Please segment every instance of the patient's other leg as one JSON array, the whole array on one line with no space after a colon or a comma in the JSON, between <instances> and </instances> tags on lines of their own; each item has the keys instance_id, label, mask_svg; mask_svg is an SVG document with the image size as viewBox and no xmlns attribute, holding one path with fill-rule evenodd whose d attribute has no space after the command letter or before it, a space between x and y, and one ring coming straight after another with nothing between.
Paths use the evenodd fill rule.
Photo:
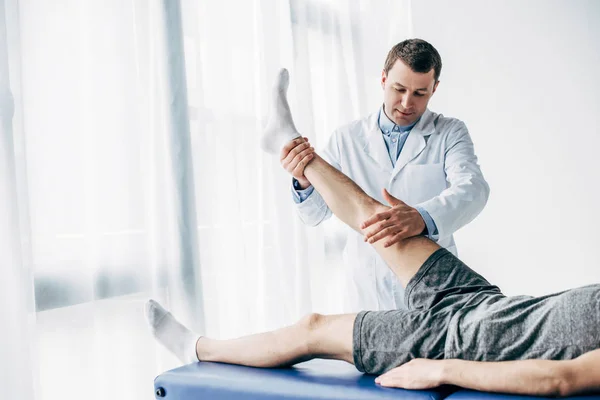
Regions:
<instances>
[{"instance_id":1,"label":"patient's other leg","mask_svg":"<svg viewBox=\"0 0 600 400\"><path fill-rule=\"evenodd\" d=\"M353 326L356 314L330 315L310 314L292 325L274 331L257 334L229 340L217 340L201 337L197 344L197 353L200 361L212 361L230 363L259 367L273 367L286 366L316 358L337 359L346 361L353 364L352 342Z\"/></svg>"},{"instance_id":2,"label":"patient's other leg","mask_svg":"<svg viewBox=\"0 0 600 400\"><path fill-rule=\"evenodd\" d=\"M176 320L173 315L152 299L146 305L146 316L152 332L158 341L185 363L197 361L212 361L259 367L273 367L286 366L316 358L338 359L353 363L352 343L355 314L335 315L328 316L313 314L306 316L293 325L269 332L251 335L235 339L225 340L217 340L197 335Z\"/></svg>"},{"instance_id":3,"label":"patient's other leg","mask_svg":"<svg viewBox=\"0 0 600 400\"><path fill-rule=\"evenodd\" d=\"M389 208L366 194L362 189L346 176L334 168L315 153L314 157L305 168L304 174L321 196L334 214L353 229L364 234L366 230L360 230L360 224L374 214L378 212ZM385 248L382 241L372 244L405 287L427 258L440 247L425 237L413 237ZM261 140L261 145L264 150L273 154L279 151L281 146L293 139L300 142L304 140L295 128L286 98L287 87L289 82L287 71L283 70L278 74L278 82L274 87L279 89L273 91L273 104L269 121L269 125ZM275 146L266 146L272 141Z\"/></svg>"}]
</instances>

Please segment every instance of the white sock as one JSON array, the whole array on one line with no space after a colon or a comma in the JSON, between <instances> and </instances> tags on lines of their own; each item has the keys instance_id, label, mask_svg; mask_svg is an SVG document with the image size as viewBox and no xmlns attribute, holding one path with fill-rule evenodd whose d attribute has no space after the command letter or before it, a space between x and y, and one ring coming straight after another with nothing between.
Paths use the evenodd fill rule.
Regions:
<instances>
[{"instance_id":1,"label":"white sock","mask_svg":"<svg viewBox=\"0 0 600 400\"><path fill-rule=\"evenodd\" d=\"M260 142L261 148L265 151L271 154L279 154L284 145L296 138L301 136L298 132L294 124L286 96L289 83L289 74L286 68L282 68L279 72L271 94L271 110L268 123Z\"/></svg>"},{"instance_id":2,"label":"white sock","mask_svg":"<svg viewBox=\"0 0 600 400\"><path fill-rule=\"evenodd\" d=\"M172 314L166 310L157 302L151 299L145 305L145 314L151 330L156 339L165 347L174 354L185 364L199 361L197 355L196 348L196 344L200 336L196 334L176 320Z\"/></svg>"}]
</instances>

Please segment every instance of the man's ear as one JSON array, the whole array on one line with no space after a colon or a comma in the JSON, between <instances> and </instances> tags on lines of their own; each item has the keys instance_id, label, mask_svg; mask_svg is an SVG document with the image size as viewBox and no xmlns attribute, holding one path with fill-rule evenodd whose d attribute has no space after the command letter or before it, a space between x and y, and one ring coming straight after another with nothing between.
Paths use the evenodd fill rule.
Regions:
<instances>
[{"instance_id":1,"label":"man's ear","mask_svg":"<svg viewBox=\"0 0 600 400\"><path fill-rule=\"evenodd\" d=\"M385 83L387 79L387 75L384 68L384 70L382 70L381 83L382 89L385 89Z\"/></svg>"},{"instance_id":2,"label":"man's ear","mask_svg":"<svg viewBox=\"0 0 600 400\"><path fill-rule=\"evenodd\" d=\"M440 81L438 79L434 85L432 92L432 96L434 94Z\"/></svg>"}]
</instances>

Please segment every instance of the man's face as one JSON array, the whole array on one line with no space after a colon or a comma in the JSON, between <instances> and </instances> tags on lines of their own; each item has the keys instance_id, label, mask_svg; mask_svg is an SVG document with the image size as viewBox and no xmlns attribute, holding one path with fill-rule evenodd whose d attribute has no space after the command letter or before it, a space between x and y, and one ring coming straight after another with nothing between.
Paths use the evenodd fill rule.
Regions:
<instances>
[{"instance_id":1,"label":"man's face","mask_svg":"<svg viewBox=\"0 0 600 400\"><path fill-rule=\"evenodd\" d=\"M403 126L412 125L426 110L429 100L435 91L439 82L435 82L434 73L433 69L426 73L418 73L413 71L405 64L401 60L397 60L387 74L383 70L381 83L384 91L384 109L385 113L396 125Z\"/></svg>"}]
</instances>

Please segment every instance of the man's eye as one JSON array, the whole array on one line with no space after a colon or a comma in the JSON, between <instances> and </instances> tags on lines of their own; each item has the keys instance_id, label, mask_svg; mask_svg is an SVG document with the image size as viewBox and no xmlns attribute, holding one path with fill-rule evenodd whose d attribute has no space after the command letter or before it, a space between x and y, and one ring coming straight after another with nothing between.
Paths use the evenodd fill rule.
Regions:
<instances>
[{"instance_id":1,"label":"man's eye","mask_svg":"<svg viewBox=\"0 0 600 400\"><path fill-rule=\"evenodd\" d=\"M400 92L404 91L402 90L404 89L394 88L396 91Z\"/></svg>"},{"instance_id":2,"label":"man's eye","mask_svg":"<svg viewBox=\"0 0 600 400\"><path fill-rule=\"evenodd\" d=\"M420 93L415 93L416 96L421 97L425 95Z\"/></svg>"}]
</instances>

